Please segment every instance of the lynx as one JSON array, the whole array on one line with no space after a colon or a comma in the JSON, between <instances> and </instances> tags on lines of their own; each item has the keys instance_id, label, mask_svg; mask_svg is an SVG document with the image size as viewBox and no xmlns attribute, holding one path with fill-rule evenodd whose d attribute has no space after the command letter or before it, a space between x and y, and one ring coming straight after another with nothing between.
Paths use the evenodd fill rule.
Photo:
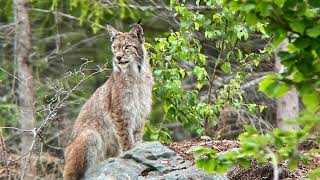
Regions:
<instances>
[{"instance_id":1,"label":"lynx","mask_svg":"<svg viewBox=\"0 0 320 180\"><path fill-rule=\"evenodd\" d=\"M111 37L113 57L113 69L112 74L105 84L98 88L90 98L83 106L75 122L70 143L66 150L64 173L65 180L76 179L81 179L87 169L103 159L120 155L123 152L128 150L136 143L142 140L142 131L146 120L151 110L152 98L152 89L154 82L147 56L147 53L144 47L144 36L142 27L136 24L130 32L120 32L108 25L107 28Z\"/></svg>"}]
</instances>

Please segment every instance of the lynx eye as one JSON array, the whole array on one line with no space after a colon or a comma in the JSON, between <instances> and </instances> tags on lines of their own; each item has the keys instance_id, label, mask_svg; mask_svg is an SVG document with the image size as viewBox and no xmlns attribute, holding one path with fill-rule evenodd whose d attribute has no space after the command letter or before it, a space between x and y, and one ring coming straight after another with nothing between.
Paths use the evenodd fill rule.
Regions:
<instances>
[{"instance_id":1,"label":"lynx eye","mask_svg":"<svg viewBox=\"0 0 320 180\"><path fill-rule=\"evenodd\" d=\"M135 47L131 45L127 45L126 44L125 49L130 49L128 48Z\"/></svg>"},{"instance_id":2,"label":"lynx eye","mask_svg":"<svg viewBox=\"0 0 320 180\"><path fill-rule=\"evenodd\" d=\"M117 47L114 45L112 45L112 49L115 49Z\"/></svg>"}]
</instances>

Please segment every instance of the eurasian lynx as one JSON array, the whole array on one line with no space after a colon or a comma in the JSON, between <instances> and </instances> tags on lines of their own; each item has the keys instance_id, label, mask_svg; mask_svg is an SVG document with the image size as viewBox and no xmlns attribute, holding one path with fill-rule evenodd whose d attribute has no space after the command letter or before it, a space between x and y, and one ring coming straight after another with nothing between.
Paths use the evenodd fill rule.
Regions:
<instances>
[{"instance_id":1,"label":"eurasian lynx","mask_svg":"<svg viewBox=\"0 0 320 180\"><path fill-rule=\"evenodd\" d=\"M64 172L64 179L80 179L84 174L87 168L100 161L109 157L117 156L123 152L129 150L134 144L142 139L142 131L146 120L151 110L152 98L152 88L154 83L144 44L143 30L140 25L136 25L130 32L119 32L109 25L107 28L111 36L113 57L113 71L111 76L90 98L83 106L76 121L74 126L70 143L66 150L66 154Z\"/></svg>"}]
</instances>

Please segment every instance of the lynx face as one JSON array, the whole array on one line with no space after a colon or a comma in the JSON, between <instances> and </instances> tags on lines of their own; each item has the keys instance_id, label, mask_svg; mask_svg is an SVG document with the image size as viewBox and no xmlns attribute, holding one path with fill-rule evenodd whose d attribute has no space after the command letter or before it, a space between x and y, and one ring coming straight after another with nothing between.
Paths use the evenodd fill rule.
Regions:
<instances>
[{"instance_id":1,"label":"lynx face","mask_svg":"<svg viewBox=\"0 0 320 180\"><path fill-rule=\"evenodd\" d=\"M114 70L123 73L133 72L136 73L140 72L141 68L143 64L145 53L143 44L144 42L143 34L143 30L141 26L140 25L136 25L130 32L120 32L116 30L110 26L106 26L110 34L112 43L113 61Z\"/></svg>"}]
</instances>

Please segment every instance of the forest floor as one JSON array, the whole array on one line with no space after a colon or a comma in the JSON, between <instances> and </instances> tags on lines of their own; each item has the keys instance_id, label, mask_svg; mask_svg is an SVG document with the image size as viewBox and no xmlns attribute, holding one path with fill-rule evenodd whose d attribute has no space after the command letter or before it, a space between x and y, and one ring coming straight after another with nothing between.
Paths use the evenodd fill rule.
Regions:
<instances>
[{"instance_id":1,"label":"forest floor","mask_svg":"<svg viewBox=\"0 0 320 180\"><path fill-rule=\"evenodd\" d=\"M188 139L180 142L176 142L166 145L171 149L181 155L184 159L189 160L194 162L193 153L190 149L194 146L202 146L213 149L217 150L219 152L225 152L233 148L239 147L239 142L234 140L214 140L208 137L200 137L198 138L194 138ZM37 162L37 165L32 165L37 168L37 174L32 174L36 171L32 171L31 174L27 174L27 176L34 177L43 177L40 179L56 179L62 176L63 163L63 159L44 153L46 154L42 154L41 158L34 157L30 162ZM252 160L250 169L245 169L238 166L234 167L229 173L228 171L228 177L232 180L273 180L273 166L268 163L263 164L259 164ZM311 155L307 165L303 165L300 161L297 169L293 171L289 171L287 162L281 162L279 166L280 175L279 179L305 179L307 173L320 166L320 155L316 153L312 153L318 155ZM9 166L5 167L0 165L0 179L7 176L9 171L10 171L11 176L18 177L19 171L19 166L18 162L11 162ZM299 153L306 154L313 154L310 152L319 152L320 148L317 144L309 140L304 142L299 145ZM6 158L11 159L19 159L17 155L13 154L6 154Z\"/></svg>"},{"instance_id":2,"label":"forest floor","mask_svg":"<svg viewBox=\"0 0 320 180\"><path fill-rule=\"evenodd\" d=\"M179 154L184 158L188 160L195 162L190 148L194 146L202 146L213 149L219 152L224 152L233 148L239 147L239 142L232 140L214 140L208 137L201 137L184 140L180 142L176 142L166 145L171 149ZM273 180L273 166L269 163L259 164L254 161L252 161L249 169L245 169L239 166L234 167L232 170L228 172L228 177L232 180L262 180L260 179L269 180ZM288 162L281 162L279 166L280 176L279 174L279 179L305 179L307 173L320 166L320 155L312 155L310 159L308 159L308 163L304 166L300 161L296 170L292 171L288 170ZM320 146L309 140L304 142L299 145L299 153L307 154L311 150L315 150L319 152Z\"/></svg>"}]
</instances>

